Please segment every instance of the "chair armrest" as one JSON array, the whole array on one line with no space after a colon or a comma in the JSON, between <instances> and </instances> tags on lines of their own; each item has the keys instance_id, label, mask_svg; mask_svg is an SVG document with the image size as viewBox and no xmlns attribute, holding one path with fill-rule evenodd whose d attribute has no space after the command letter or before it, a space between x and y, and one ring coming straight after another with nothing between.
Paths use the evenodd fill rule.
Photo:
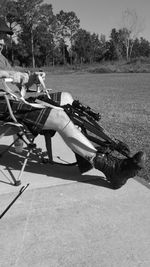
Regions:
<instances>
[{"instance_id":1,"label":"chair armrest","mask_svg":"<svg viewBox=\"0 0 150 267\"><path fill-rule=\"evenodd\" d=\"M12 83L13 81L13 79L11 78L4 78L4 80L7 84L8 81L8 83Z\"/></svg>"},{"instance_id":2,"label":"chair armrest","mask_svg":"<svg viewBox=\"0 0 150 267\"><path fill-rule=\"evenodd\" d=\"M7 93L3 91L0 91L0 96L5 96Z\"/></svg>"}]
</instances>

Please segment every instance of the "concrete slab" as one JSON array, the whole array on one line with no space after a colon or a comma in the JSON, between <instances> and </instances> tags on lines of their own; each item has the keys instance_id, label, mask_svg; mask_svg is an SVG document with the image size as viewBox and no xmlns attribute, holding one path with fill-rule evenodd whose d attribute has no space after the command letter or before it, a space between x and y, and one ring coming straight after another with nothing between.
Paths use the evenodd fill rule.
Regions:
<instances>
[{"instance_id":1,"label":"concrete slab","mask_svg":"<svg viewBox=\"0 0 150 267\"><path fill-rule=\"evenodd\" d=\"M1 172L0 193L0 214L4 210L20 190L21 186L30 183L28 188L13 205L0 221L0 267L7 267L70 267L71 266L84 267L150 267L150 215L149 210L150 196L149 185L139 183L141 177L129 180L125 186L118 190L112 190L95 169L82 176L80 175L76 166L68 167L57 165L39 165L33 157L28 165L22 178L22 185L18 187L11 186L7 178ZM74 161L73 153L65 146L59 136L56 136L53 141L54 147L54 155L55 159L61 162L58 156L64 160L70 162ZM6 162L12 172L14 172L18 157L14 152L13 158L12 155L7 156L7 161L1 162L2 171ZM40 136L37 143L44 148L43 137Z\"/></svg>"},{"instance_id":2,"label":"concrete slab","mask_svg":"<svg viewBox=\"0 0 150 267\"><path fill-rule=\"evenodd\" d=\"M93 179L100 175L104 177L104 175L97 170L93 170L84 175L80 175L79 171L77 166L65 166L64 164L76 162L74 155L70 149L66 145L60 136L60 135L56 134L52 140L53 157L55 162L59 164L42 164L35 155L31 155L31 157L26 167L21 180L23 185L30 184L30 189L42 187L52 186L69 183L72 183L76 181L80 181L89 179ZM0 174L0 194L6 193L14 191L18 191L18 188L12 186L13 176L18 177L21 167L26 151L20 154L16 153L14 148L12 148L10 153L8 153L1 159ZM42 150L46 152L45 143L43 136L39 136L35 140L38 148L42 148ZM13 137L5 137L0 140L0 149L2 150L6 145L11 143Z\"/></svg>"}]
</instances>

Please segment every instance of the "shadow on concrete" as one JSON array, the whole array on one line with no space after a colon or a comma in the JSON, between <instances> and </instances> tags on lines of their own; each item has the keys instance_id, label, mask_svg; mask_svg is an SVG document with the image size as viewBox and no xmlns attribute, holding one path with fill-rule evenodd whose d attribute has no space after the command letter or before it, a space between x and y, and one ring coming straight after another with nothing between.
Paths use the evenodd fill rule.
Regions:
<instances>
[{"instance_id":1,"label":"shadow on concrete","mask_svg":"<svg viewBox=\"0 0 150 267\"><path fill-rule=\"evenodd\" d=\"M49 163L41 163L41 162L35 154L31 153L30 157L28 160L25 170L25 172L27 172L30 174L34 173L35 174L39 174L49 176L51 180L53 176L55 178L60 178L66 180L75 181L79 182L92 184L97 186L106 187L112 189L110 184L106 181L104 177L102 177L95 175L89 175L87 174L81 175L77 166L74 164L71 165L59 162L54 162L53 164ZM14 170L20 170L25 157L27 152L24 148L23 152L20 154L16 153L15 149L11 148L4 156L0 158L0 165L4 167L2 168L5 170L0 170L0 172L3 172L3 176L4 176L6 181L0 179L0 183L4 183L10 185L14 185L13 181L15 180L15 177L13 173ZM4 145L0 147L2 152L4 150L8 147ZM6 170L10 177L9 179L7 175L5 175ZM31 179L32 181L32 176Z\"/></svg>"}]
</instances>

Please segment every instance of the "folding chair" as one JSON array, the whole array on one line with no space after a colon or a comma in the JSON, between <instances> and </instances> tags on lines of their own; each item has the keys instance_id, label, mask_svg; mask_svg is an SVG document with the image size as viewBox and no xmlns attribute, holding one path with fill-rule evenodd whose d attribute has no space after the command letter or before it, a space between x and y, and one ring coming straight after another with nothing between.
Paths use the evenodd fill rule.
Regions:
<instances>
[{"instance_id":1,"label":"folding chair","mask_svg":"<svg viewBox=\"0 0 150 267\"><path fill-rule=\"evenodd\" d=\"M17 178L14 178L14 185L17 186L21 184L21 178L29 158L31 154L31 152L37 155L39 159L43 162L45 162L45 158L44 157L41 149L37 149L36 144L34 141L36 137L33 137L25 126L17 122L17 120L15 117L10 104L9 97L8 93L2 91L1 93L0 91L0 97L4 97L9 111L10 116L12 121L8 122L0 121L0 138L4 137L5 136L10 136L17 135L17 138L4 150L0 152L0 158L2 158L6 152L8 152L13 145L20 139L26 144L27 148L27 152L22 166L18 176ZM51 142L51 140L49 132L45 133L45 139L46 145L48 152L49 160L51 163L52 159Z\"/></svg>"}]
</instances>

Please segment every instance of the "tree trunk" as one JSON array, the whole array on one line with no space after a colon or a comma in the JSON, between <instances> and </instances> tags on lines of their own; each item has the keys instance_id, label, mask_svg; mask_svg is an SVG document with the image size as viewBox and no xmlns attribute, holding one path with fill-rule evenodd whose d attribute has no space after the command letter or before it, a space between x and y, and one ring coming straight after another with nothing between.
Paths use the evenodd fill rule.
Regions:
<instances>
[{"instance_id":1,"label":"tree trunk","mask_svg":"<svg viewBox=\"0 0 150 267\"><path fill-rule=\"evenodd\" d=\"M132 42L130 48L130 57L131 59L132 49L133 51L133 46L134 42Z\"/></svg>"},{"instance_id":2,"label":"tree trunk","mask_svg":"<svg viewBox=\"0 0 150 267\"><path fill-rule=\"evenodd\" d=\"M14 55L13 48L13 44L12 35L11 37L11 58L12 66L14 66Z\"/></svg>"},{"instance_id":3,"label":"tree trunk","mask_svg":"<svg viewBox=\"0 0 150 267\"><path fill-rule=\"evenodd\" d=\"M64 66L66 64L65 51L65 45L63 45L63 60Z\"/></svg>"},{"instance_id":4,"label":"tree trunk","mask_svg":"<svg viewBox=\"0 0 150 267\"><path fill-rule=\"evenodd\" d=\"M70 53L70 63L72 67L72 62L73 64L72 59L72 37L71 35L70 44L71 42Z\"/></svg>"},{"instance_id":5,"label":"tree trunk","mask_svg":"<svg viewBox=\"0 0 150 267\"><path fill-rule=\"evenodd\" d=\"M128 62L129 58L129 48L130 42L127 38L126 43L126 59Z\"/></svg>"},{"instance_id":6,"label":"tree trunk","mask_svg":"<svg viewBox=\"0 0 150 267\"><path fill-rule=\"evenodd\" d=\"M32 61L32 67L35 68L35 63L34 50L34 44L33 35L33 31L31 27L31 47Z\"/></svg>"}]
</instances>

